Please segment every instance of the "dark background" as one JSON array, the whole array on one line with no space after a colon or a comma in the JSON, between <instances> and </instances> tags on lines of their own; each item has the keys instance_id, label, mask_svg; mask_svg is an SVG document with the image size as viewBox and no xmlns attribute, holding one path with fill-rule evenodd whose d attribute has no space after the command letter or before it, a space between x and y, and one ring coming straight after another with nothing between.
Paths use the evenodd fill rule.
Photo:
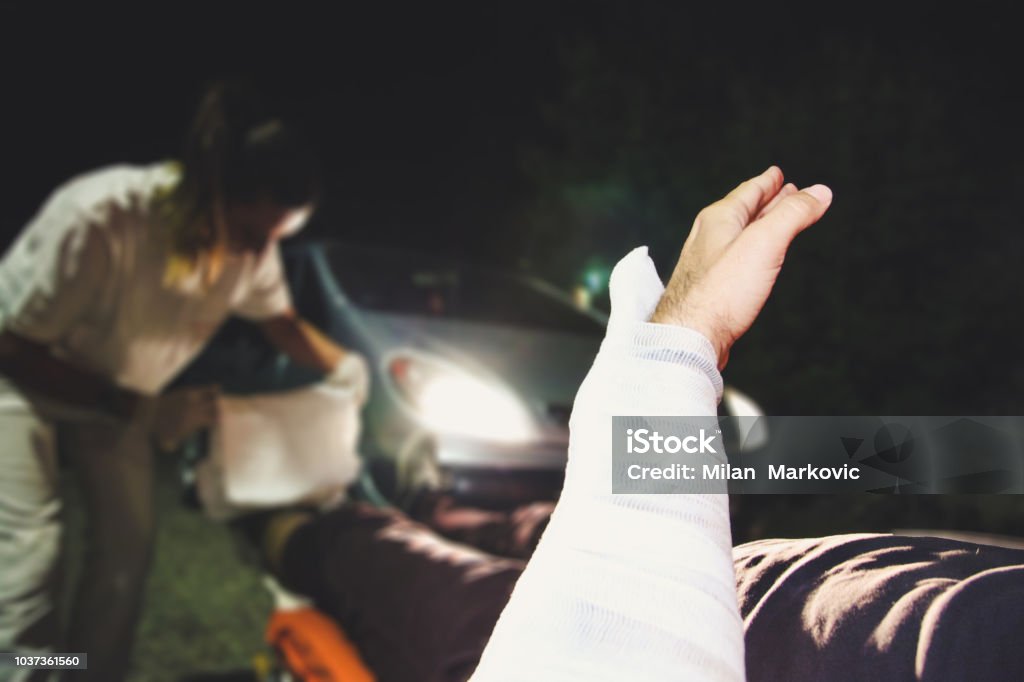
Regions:
<instances>
[{"instance_id":1,"label":"dark background","mask_svg":"<svg viewBox=\"0 0 1024 682\"><path fill-rule=\"evenodd\" d=\"M467 259L529 268L564 286L577 282L587 267L609 266L628 248L646 242L667 274L696 212L739 181L776 162L797 184L829 183L837 197L827 219L795 244L780 283L761 320L734 353L727 378L774 413L1019 414L1024 364L1016 361L1020 304L1022 103L1018 29L1006 4L975 5L951 13L865 5L839 12L814 5L714 11L670 3L557 3L410 7L386 4L374 10L290 4L268 9L220 3L76 9L41 3L0 3L4 185L0 241L9 242L55 185L77 173L114 162L142 163L173 156L203 84L220 75L243 75L256 81L306 127L321 151L329 176L328 198L304 238L329 236L459 254Z\"/></svg>"},{"instance_id":2,"label":"dark background","mask_svg":"<svg viewBox=\"0 0 1024 682\"><path fill-rule=\"evenodd\" d=\"M223 75L253 79L315 139L328 172L327 199L301 239L324 237L456 254L468 260L528 269L568 288L590 268L609 268L629 247L648 243L661 272L668 274L697 210L774 162L798 185L826 182L836 198L826 220L797 239L772 299L752 331L735 347L725 379L775 414L1020 414L1024 364L1017 360L1021 326L1020 254L1024 245L1020 206L1024 192L1020 32L1007 3L980 4L951 11L864 5L842 10L813 5L713 9L681 3L469 3L419 7L380 3L375 9L294 4L271 7L223 3L71 8L43 3L1 2L0 7L4 188L0 216L3 244L13 237L53 187L74 174L114 162L144 163L173 156L203 84Z\"/></svg>"}]
</instances>

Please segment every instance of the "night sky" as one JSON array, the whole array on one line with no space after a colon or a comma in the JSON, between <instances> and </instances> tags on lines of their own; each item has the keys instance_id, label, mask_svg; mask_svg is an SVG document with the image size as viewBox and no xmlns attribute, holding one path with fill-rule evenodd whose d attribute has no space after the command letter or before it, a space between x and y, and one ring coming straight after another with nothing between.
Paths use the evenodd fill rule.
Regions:
<instances>
[{"instance_id":1,"label":"night sky","mask_svg":"<svg viewBox=\"0 0 1024 682\"><path fill-rule=\"evenodd\" d=\"M558 87L557 51L560 38L574 32L573 22L549 12L526 15L511 5L504 10L462 6L442 10L393 6L374 10L307 11L293 5L275 11L229 10L224 2L123 12L39 7L37 3L5 3L2 16L5 154L16 187L3 211L7 237L55 184L78 172L112 162L145 162L173 155L204 83L221 76L242 77L255 82L301 123L317 144L330 177L330 190L316 225L317 232L363 241L400 239L420 248L459 242L461 233L484 229L526 190L516 162L516 145L541 129L539 101Z\"/></svg>"},{"instance_id":2,"label":"night sky","mask_svg":"<svg viewBox=\"0 0 1024 682\"><path fill-rule=\"evenodd\" d=\"M1024 365L1014 359L1019 345L1022 159L1019 33L1005 3L967 6L953 13L862 5L838 13L819 5L714 10L675 3L486 3L325 11L293 2L273 10L228 3L135 5L103 10L0 1L5 179L2 241L9 241L55 185L79 172L116 162L145 162L173 156L203 83L222 75L246 75L286 108L316 142L329 174L327 199L303 238L330 237L454 254L468 260L529 267L561 285L571 284L589 263L608 264L630 246L648 242L663 273L670 267L695 213L739 181L776 162L799 184L829 182L837 196L827 221L797 242L765 316L735 351L727 377L777 413L1021 413Z\"/></svg>"}]
</instances>

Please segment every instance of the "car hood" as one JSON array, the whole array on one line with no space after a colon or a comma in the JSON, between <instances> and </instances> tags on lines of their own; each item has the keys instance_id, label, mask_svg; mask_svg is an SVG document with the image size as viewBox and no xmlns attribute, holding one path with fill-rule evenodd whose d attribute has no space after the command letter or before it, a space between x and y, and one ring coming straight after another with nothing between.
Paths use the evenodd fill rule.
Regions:
<instances>
[{"instance_id":1,"label":"car hood","mask_svg":"<svg viewBox=\"0 0 1024 682\"><path fill-rule=\"evenodd\" d=\"M379 355L405 347L436 354L456 363L470 371L496 376L528 403L539 409L552 408L568 409L600 346L601 338L597 336L408 315L377 313L361 311L359 317L361 331L368 346Z\"/></svg>"}]
</instances>

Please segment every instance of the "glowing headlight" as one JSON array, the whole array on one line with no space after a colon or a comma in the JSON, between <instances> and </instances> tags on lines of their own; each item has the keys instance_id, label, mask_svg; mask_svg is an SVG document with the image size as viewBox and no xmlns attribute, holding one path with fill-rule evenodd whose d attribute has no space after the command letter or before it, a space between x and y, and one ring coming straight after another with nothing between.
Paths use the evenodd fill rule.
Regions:
<instances>
[{"instance_id":1,"label":"glowing headlight","mask_svg":"<svg viewBox=\"0 0 1024 682\"><path fill-rule=\"evenodd\" d=\"M442 432L508 442L527 440L533 435L532 421L524 406L516 397L501 387L441 362L416 356L402 355L392 360L388 367L390 376L404 398L409 402L419 419L431 428Z\"/></svg>"}]
</instances>

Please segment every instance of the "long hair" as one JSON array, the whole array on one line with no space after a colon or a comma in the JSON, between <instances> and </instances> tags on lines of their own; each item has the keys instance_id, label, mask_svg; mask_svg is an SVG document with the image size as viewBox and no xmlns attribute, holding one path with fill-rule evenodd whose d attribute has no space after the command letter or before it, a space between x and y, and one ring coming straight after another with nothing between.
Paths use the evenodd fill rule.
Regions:
<instances>
[{"instance_id":1,"label":"long hair","mask_svg":"<svg viewBox=\"0 0 1024 682\"><path fill-rule=\"evenodd\" d=\"M175 284L201 270L205 287L216 281L223 269L229 242L225 213L228 203L266 200L291 209L316 203L320 189L319 167L310 149L293 129L271 111L255 92L241 85L219 82L209 87L201 101L186 138L180 161L180 179L161 203L161 211L169 228L170 256L164 278L166 284Z\"/></svg>"}]
</instances>

